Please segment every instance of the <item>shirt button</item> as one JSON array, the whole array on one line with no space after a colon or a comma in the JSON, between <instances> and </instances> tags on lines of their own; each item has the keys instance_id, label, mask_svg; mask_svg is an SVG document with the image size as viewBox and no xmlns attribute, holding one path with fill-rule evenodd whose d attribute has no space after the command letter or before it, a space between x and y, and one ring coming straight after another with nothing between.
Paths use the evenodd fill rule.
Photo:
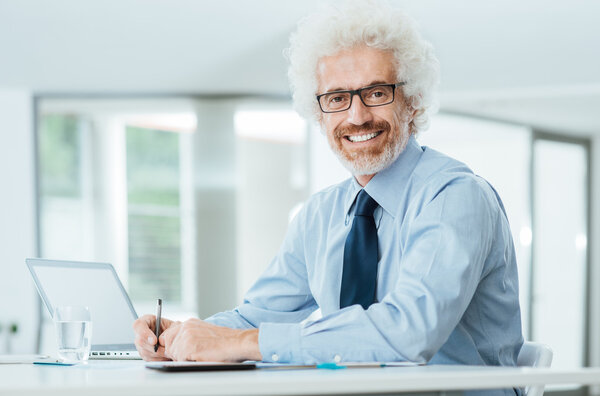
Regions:
<instances>
[{"instance_id":1,"label":"shirt button","mask_svg":"<svg viewBox=\"0 0 600 396\"><path fill-rule=\"evenodd\" d=\"M340 363L342 359L341 356L336 354L334 357L335 364L336 363Z\"/></svg>"},{"instance_id":2,"label":"shirt button","mask_svg":"<svg viewBox=\"0 0 600 396\"><path fill-rule=\"evenodd\" d=\"M272 354L271 359L272 361L277 362L279 360L279 356L276 354Z\"/></svg>"}]
</instances>

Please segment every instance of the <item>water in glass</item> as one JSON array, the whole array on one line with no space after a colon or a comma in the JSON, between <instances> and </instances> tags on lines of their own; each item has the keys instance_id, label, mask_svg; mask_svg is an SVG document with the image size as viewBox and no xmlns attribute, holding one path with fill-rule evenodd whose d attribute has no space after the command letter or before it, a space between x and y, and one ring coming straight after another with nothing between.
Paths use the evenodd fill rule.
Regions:
<instances>
[{"instance_id":1,"label":"water in glass","mask_svg":"<svg viewBox=\"0 0 600 396\"><path fill-rule=\"evenodd\" d=\"M54 321L56 332L58 348L58 355L63 361L76 362L88 360L91 347L92 325L90 313L88 307L66 306L57 307L54 313Z\"/></svg>"},{"instance_id":2,"label":"water in glass","mask_svg":"<svg viewBox=\"0 0 600 396\"><path fill-rule=\"evenodd\" d=\"M91 346L91 321L57 321L55 322L58 345L58 353L59 357L66 361L82 361L88 359Z\"/></svg>"}]
</instances>

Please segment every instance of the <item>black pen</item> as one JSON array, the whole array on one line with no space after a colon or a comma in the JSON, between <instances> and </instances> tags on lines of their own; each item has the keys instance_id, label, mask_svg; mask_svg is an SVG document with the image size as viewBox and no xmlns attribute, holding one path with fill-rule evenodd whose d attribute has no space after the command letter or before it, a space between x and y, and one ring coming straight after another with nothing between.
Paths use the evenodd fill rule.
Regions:
<instances>
[{"instance_id":1,"label":"black pen","mask_svg":"<svg viewBox=\"0 0 600 396\"><path fill-rule=\"evenodd\" d=\"M159 344L158 337L159 339L160 333L161 318L162 304L162 300L157 298L156 324L155 322L155 332L157 340L154 348L155 352L158 350Z\"/></svg>"}]
</instances>

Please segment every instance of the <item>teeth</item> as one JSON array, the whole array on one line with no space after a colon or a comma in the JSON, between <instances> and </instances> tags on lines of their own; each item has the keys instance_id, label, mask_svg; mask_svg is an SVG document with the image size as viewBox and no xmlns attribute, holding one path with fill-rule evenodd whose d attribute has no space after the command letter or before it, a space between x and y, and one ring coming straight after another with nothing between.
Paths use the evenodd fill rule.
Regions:
<instances>
[{"instance_id":1,"label":"teeth","mask_svg":"<svg viewBox=\"0 0 600 396\"><path fill-rule=\"evenodd\" d=\"M380 133L378 132L374 132L376 133L373 133L362 135L349 136L346 138L352 142L361 142L369 140L375 137Z\"/></svg>"}]
</instances>

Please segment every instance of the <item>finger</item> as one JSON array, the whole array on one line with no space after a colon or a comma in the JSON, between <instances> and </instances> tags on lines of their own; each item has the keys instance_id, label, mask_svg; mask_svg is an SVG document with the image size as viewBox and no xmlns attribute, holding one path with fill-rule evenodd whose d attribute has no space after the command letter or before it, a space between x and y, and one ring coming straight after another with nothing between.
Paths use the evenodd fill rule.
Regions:
<instances>
[{"instance_id":1,"label":"finger","mask_svg":"<svg viewBox=\"0 0 600 396\"><path fill-rule=\"evenodd\" d=\"M173 325L180 322L173 321L169 319L165 318L161 318L161 332L165 331Z\"/></svg>"},{"instance_id":2,"label":"finger","mask_svg":"<svg viewBox=\"0 0 600 396\"><path fill-rule=\"evenodd\" d=\"M165 351L164 347L159 347L157 351L155 353L153 349L152 350L149 355L151 360L159 360L157 361L172 360L165 356Z\"/></svg>"},{"instance_id":3,"label":"finger","mask_svg":"<svg viewBox=\"0 0 600 396\"><path fill-rule=\"evenodd\" d=\"M165 355L165 348L160 345L156 352L154 349L154 344L142 343L136 342L136 348L142 358L147 361L160 360L169 360Z\"/></svg>"},{"instance_id":4,"label":"finger","mask_svg":"<svg viewBox=\"0 0 600 396\"><path fill-rule=\"evenodd\" d=\"M170 331L165 336L165 355L175 361L185 360L182 354L186 351L187 347L183 339L181 331ZM179 326L177 330L182 330Z\"/></svg>"},{"instance_id":5,"label":"finger","mask_svg":"<svg viewBox=\"0 0 600 396\"><path fill-rule=\"evenodd\" d=\"M135 333L134 342L136 346L139 346L145 348L150 346L154 346L156 343L156 337L153 332L149 331L140 331Z\"/></svg>"},{"instance_id":6,"label":"finger","mask_svg":"<svg viewBox=\"0 0 600 396\"><path fill-rule=\"evenodd\" d=\"M157 341L155 333L156 319L155 315L146 314L134 321L133 328L137 338L139 336L139 345L143 344L156 345ZM165 331L172 326L180 323L181 322L176 322L166 318L161 318L161 333Z\"/></svg>"},{"instance_id":7,"label":"finger","mask_svg":"<svg viewBox=\"0 0 600 396\"><path fill-rule=\"evenodd\" d=\"M138 318L139 319L135 322L144 323L151 329L154 330L156 321L156 316L152 314L146 314Z\"/></svg>"},{"instance_id":8,"label":"finger","mask_svg":"<svg viewBox=\"0 0 600 396\"><path fill-rule=\"evenodd\" d=\"M162 361L171 360L165 356L163 355L165 354L156 354L147 352L143 352L139 354L141 358L146 361Z\"/></svg>"},{"instance_id":9,"label":"finger","mask_svg":"<svg viewBox=\"0 0 600 396\"><path fill-rule=\"evenodd\" d=\"M153 336L155 327L155 320L156 320L154 315L144 315L136 320L133 324L133 329L136 334L143 338L143 337L148 338L149 336Z\"/></svg>"},{"instance_id":10,"label":"finger","mask_svg":"<svg viewBox=\"0 0 600 396\"><path fill-rule=\"evenodd\" d=\"M184 347L179 345L175 345L177 346L165 350L165 356L169 358L174 361L184 361L188 360L187 357L187 351L185 351Z\"/></svg>"},{"instance_id":11,"label":"finger","mask_svg":"<svg viewBox=\"0 0 600 396\"><path fill-rule=\"evenodd\" d=\"M164 356L170 359L175 361L177 360L175 354L176 356L176 347L173 345L169 344L169 345L162 347L164 351Z\"/></svg>"},{"instance_id":12,"label":"finger","mask_svg":"<svg viewBox=\"0 0 600 396\"><path fill-rule=\"evenodd\" d=\"M182 326L181 327L181 322L174 322L169 326L170 327L163 332L162 332L159 338L159 344L164 345L162 346L167 346L171 344L173 340L180 331Z\"/></svg>"},{"instance_id":13,"label":"finger","mask_svg":"<svg viewBox=\"0 0 600 396\"><path fill-rule=\"evenodd\" d=\"M140 344L137 342L135 342L135 345L138 352L140 356L143 360L148 361L153 360L154 356L153 355L153 351L150 351L145 345L147 344Z\"/></svg>"},{"instance_id":14,"label":"finger","mask_svg":"<svg viewBox=\"0 0 600 396\"><path fill-rule=\"evenodd\" d=\"M155 342L150 342L149 343L147 339L142 339L136 338L134 342L135 345L138 350L142 350L154 353Z\"/></svg>"}]
</instances>

